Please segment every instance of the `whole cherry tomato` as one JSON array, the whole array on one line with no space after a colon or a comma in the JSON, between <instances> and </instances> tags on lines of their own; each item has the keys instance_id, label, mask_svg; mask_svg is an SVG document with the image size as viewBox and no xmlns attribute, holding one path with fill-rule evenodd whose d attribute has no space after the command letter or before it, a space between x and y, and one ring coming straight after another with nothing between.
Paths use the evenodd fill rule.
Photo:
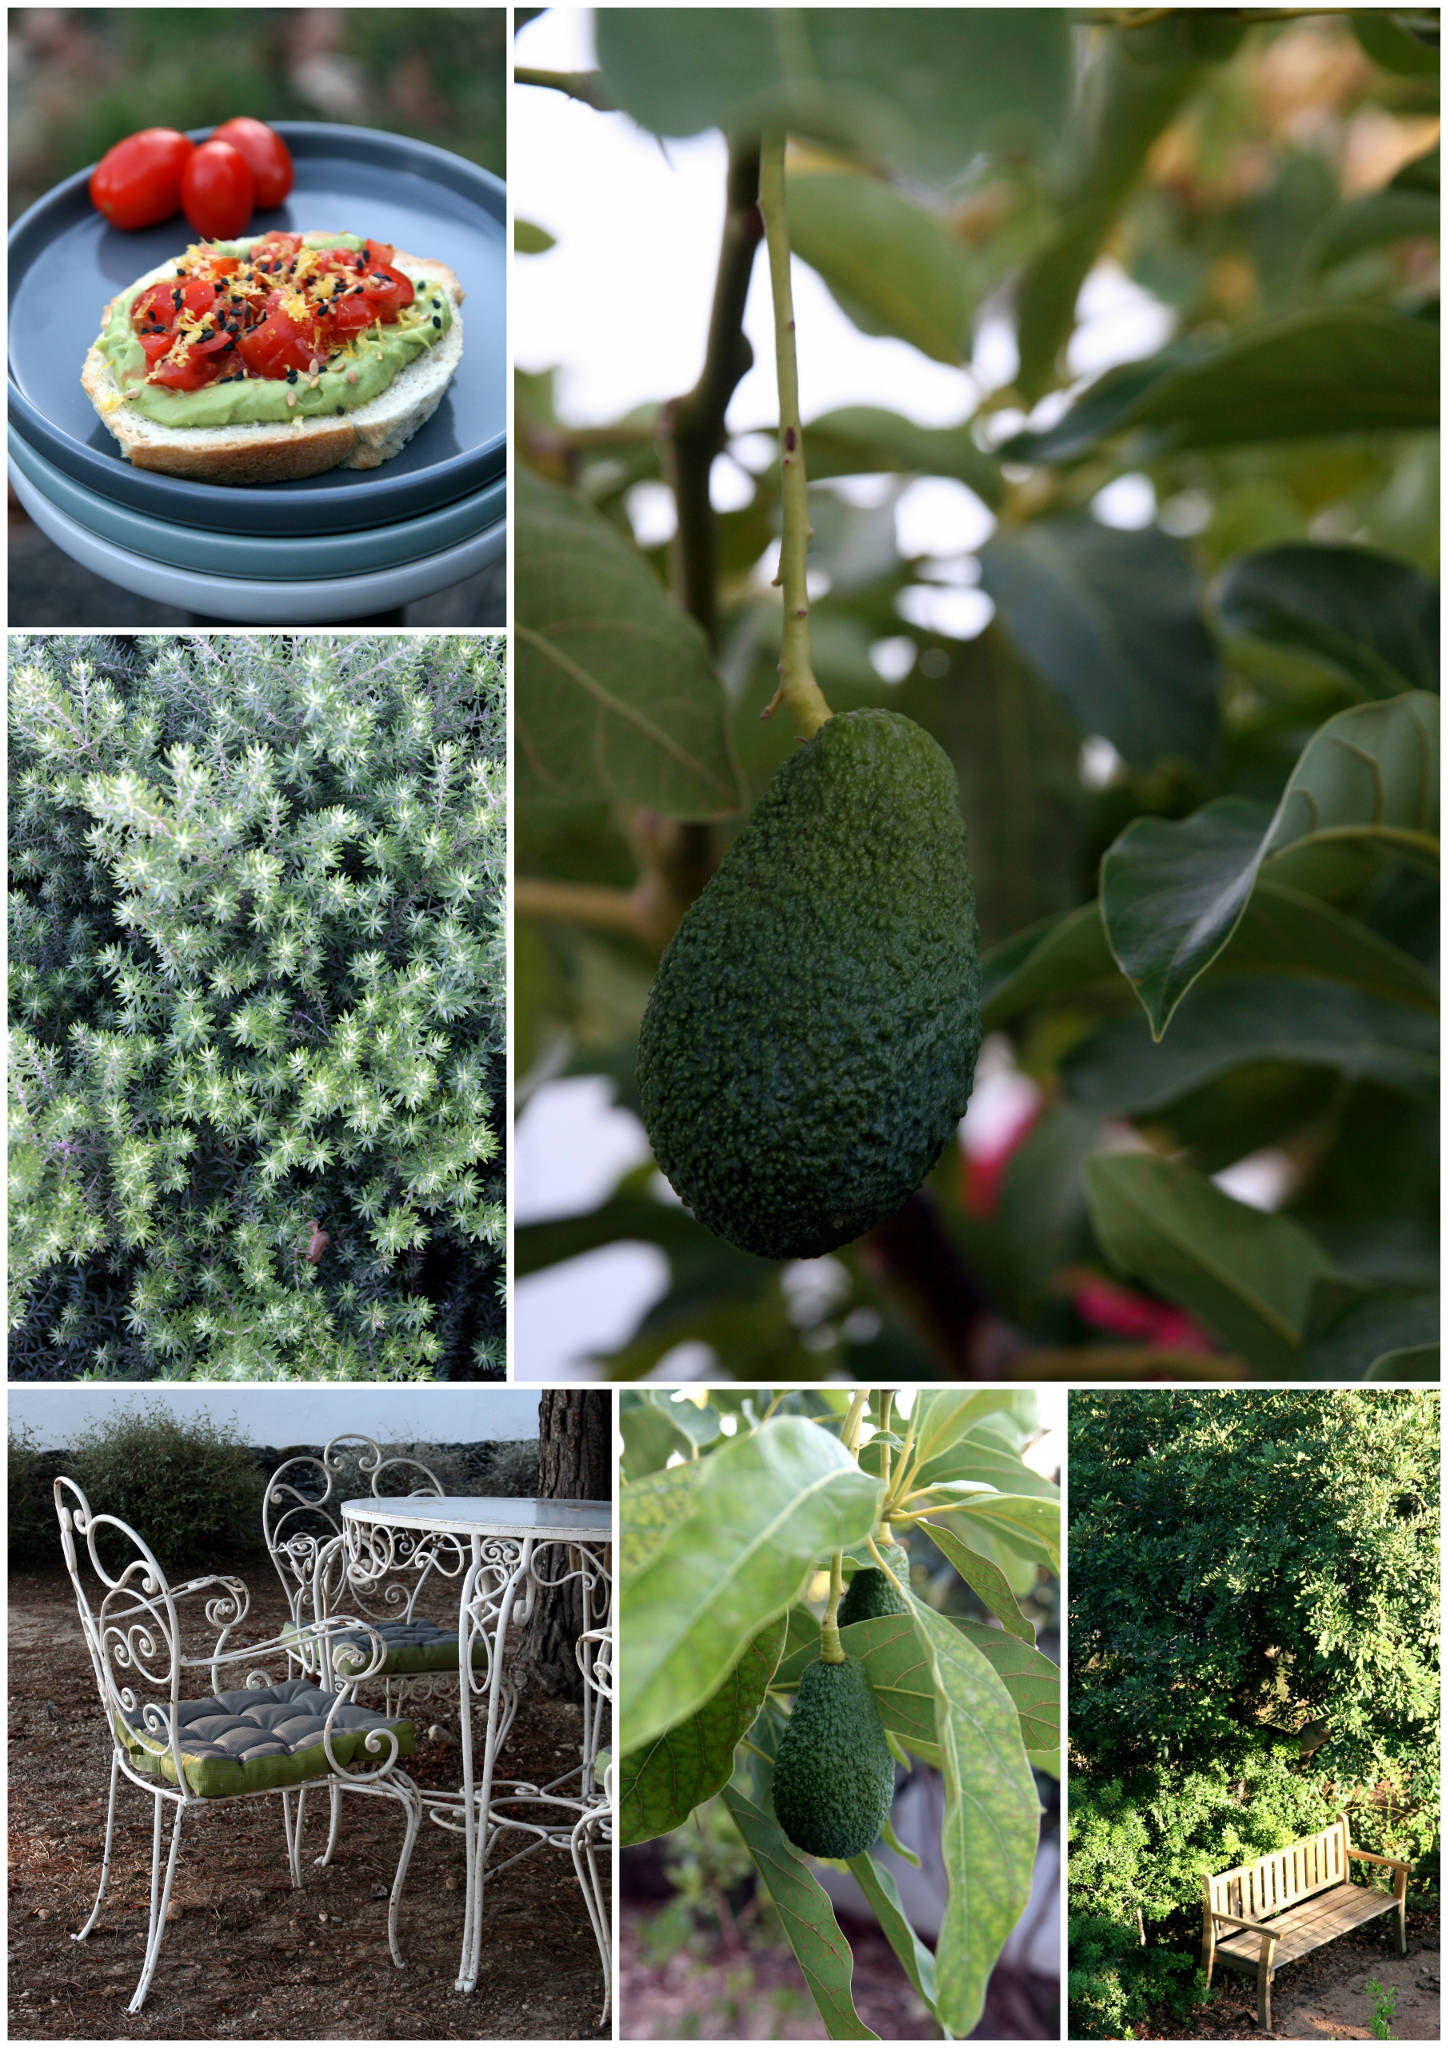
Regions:
<instances>
[{"instance_id":1,"label":"whole cherry tomato","mask_svg":"<svg viewBox=\"0 0 1448 2048\"><path fill-rule=\"evenodd\" d=\"M251 218L254 196L254 178L246 158L229 143L212 139L198 147L187 163L181 182L181 202L187 220L200 235L223 239L241 234Z\"/></svg>"},{"instance_id":2,"label":"whole cherry tomato","mask_svg":"<svg viewBox=\"0 0 1448 2048\"><path fill-rule=\"evenodd\" d=\"M293 187L294 173L291 155L283 139L268 125L251 117L234 117L218 127L211 140L228 143L245 158L252 171L255 185L255 205L261 209L272 209L285 199Z\"/></svg>"},{"instance_id":3,"label":"whole cherry tomato","mask_svg":"<svg viewBox=\"0 0 1448 2048\"><path fill-rule=\"evenodd\" d=\"M186 135L172 129L157 127L137 132L120 141L105 153L90 177L89 192L93 203L114 228L129 230L156 224L174 214L180 206L183 175L196 147Z\"/></svg>"}]
</instances>

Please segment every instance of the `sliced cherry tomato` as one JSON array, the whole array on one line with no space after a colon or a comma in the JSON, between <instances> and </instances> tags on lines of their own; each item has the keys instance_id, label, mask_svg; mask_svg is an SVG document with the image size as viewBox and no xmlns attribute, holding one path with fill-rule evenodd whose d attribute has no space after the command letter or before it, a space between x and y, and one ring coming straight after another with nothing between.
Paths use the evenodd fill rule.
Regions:
<instances>
[{"instance_id":1,"label":"sliced cherry tomato","mask_svg":"<svg viewBox=\"0 0 1448 2048\"><path fill-rule=\"evenodd\" d=\"M369 269L375 270L392 266L395 256L395 249L393 245L367 239L364 247Z\"/></svg>"},{"instance_id":2,"label":"sliced cherry tomato","mask_svg":"<svg viewBox=\"0 0 1448 2048\"><path fill-rule=\"evenodd\" d=\"M92 174L88 186L92 202L114 228L129 230L155 224L173 215L180 206L183 175L196 147L183 133L167 128L149 128L123 139L106 152Z\"/></svg>"},{"instance_id":3,"label":"sliced cherry tomato","mask_svg":"<svg viewBox=\"0 0 1448 2048\"><path fill-rule=\"evenodd\" d=\"M187 163L181 180L181 201L187 220L199 234L226 239L241 233L250 221L254 196L254 178L245 157L228 143L211 140L198 147Z\"/></svg>"},{"instance_id":4,"label":"sliced cherry tomato","mask_svg":"<svg viewBox=\"0 0 1448 2048\"><path fill-rule=\"evenodd\" d=\"M390 321L395 319L400 309L411 303L415 295L413 285L404 273L390 267L384 267L369 274L367 281L367 296L373 308L372 317Z\"/></svg>"},{"instance_id":5,"label":"sliced cherry tomato","mask_svg":"<svg viewBox=\"0 0 1448 2048\"><path fill-rule=\"evenodd\" d=\"M162 361L152 366L147 382L164 388L183 391L196 390L214 381L223 373L224 361L220 356L199 354L193 351L184 363Z\"/></svg>"},{"instance_id":6,"label":"sliced cherry tomato","mask_svg":"<svg viewBox=\"0 0 1448 2048\"><path fill-rule=\"evenodd\" d=\"M238 339L237 351L247 368L257 374L273 378L283 376L288 370L307 371L320 352L325 352L316 321L297 322L282 304L283 293L269 294L264 318L259 325Z\"/></svg>"},{"instance_id":7,"label":"sliced cherry tomato","mask_svg":"<svg viewBox=\"0 0 1448 2048\"><path fill-rule=\"evenodd\" d=\"M253 174L256 206L266 210L279 205L291 191L294 181L292 157L284 141L271 127L253 117L235 117L217 128L211 140L229 143L245 158Z\"/></svg>"}]
</instances>

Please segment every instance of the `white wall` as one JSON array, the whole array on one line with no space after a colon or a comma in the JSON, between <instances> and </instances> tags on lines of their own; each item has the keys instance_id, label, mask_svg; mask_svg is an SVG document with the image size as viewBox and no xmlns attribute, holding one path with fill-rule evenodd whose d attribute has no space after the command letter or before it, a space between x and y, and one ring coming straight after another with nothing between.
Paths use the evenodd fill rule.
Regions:
<instances>
[{"instance_id":1,"label":"white wall","mask_svg":"<svg viewBox=\"0 0 1448 2048\"><path fill-rule=\"evenodd\" d=\"M69 1448L79 1430L122 1410L160 1403L181 1420L209 1417L221 1424L232 1419L248 1443L276 1446L321 1442L352 1430L382 1441L462 1442L520 1440L537 1437L539 1393L517 1387L431 1385L365 1386L356 1385L246 1386L213 1389L185 1386L112 1387L74 1384L62 1386L12 1387L7 1394L11 1428L28 1427L40 1449Z\"/></svg>"}]
</instances>

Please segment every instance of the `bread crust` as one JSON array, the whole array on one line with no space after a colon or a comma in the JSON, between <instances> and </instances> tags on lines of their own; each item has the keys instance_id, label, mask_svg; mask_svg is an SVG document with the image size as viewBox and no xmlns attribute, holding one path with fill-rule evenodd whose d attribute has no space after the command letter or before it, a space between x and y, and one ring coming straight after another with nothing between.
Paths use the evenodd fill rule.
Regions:
<instances>
[{"instance_id":1,"label":"bread crust","mask_svg":"<svg viewBox=\"0 0 1448 2048\"><path fill-rule=\"evenodd\" d=\"M393 263L413 280L440 284L449 297L453 316L447 335L407 365L377 397L343 415L218 427L176 428L155 423L124 404L109 411L104 402L118 390L112 368L96 342L88 352L81 379L87 396L133 466L192 480L242 486L306 478L340 467L373 469L397 454L438 408L462 353L461 285L449 265L397 251ZM102 334L119 299L174 272L174 259L154 269L109 302L102 316Z\"/></svg>"}]
</instances>

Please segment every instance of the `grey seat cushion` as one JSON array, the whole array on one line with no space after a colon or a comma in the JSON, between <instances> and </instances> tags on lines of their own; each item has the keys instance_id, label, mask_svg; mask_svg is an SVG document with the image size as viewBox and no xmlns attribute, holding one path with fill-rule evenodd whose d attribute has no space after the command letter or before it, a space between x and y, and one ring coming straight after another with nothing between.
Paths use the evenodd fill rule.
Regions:
<instances>
[{"instance_id":1,"label":"grey seat cushion","mask_svg":"<svg viewBox=\"0 0 1448 2048\"><path fill-rule=\"evenodd\" d=\"M287 1787L331 1771L322 1735L336 1695L322 1690L306 1678L295 1678L258 1690L237 1689L178 1705L179 1743L188 1788L203 1799ZM413 1723L389 1718L350 1702L339 1709L332 1727L332 1749L339 1761L367 1769L382 1761L384 1750L366 1751L366 1737L375 1730L390 1729L397 1737L400 1757L414 1753ZM176 1781L175 1761L168 1741L143 1725L139 1709L120 1718L120 1734L137 1769Z\"/></svg>"},{"instance_id":2,"label":"grey seat cushion","mask_svg":"<svg viewBox=\"0 0 1448 2048\"><path fill-rule=\"evenodd\" d=\"M456 1630L443 1628L428 1619L415 1617L412 1621L384 1621L375 1625L387 1648L385 1663L372 1677L394 1677L456 1670L458 1665L458 1639ZM371 1660L374 1648L366 1631L346 1632L335 1638L337 1669L346 1677L356 1670L364 1670ZM473 1646L473 1662L480 1665L486 1656L486 1646L479 1640ZM355 1663L348 1660L345 1645L356 1645L357 1653Z\"/></svg>"}]
</instances>

